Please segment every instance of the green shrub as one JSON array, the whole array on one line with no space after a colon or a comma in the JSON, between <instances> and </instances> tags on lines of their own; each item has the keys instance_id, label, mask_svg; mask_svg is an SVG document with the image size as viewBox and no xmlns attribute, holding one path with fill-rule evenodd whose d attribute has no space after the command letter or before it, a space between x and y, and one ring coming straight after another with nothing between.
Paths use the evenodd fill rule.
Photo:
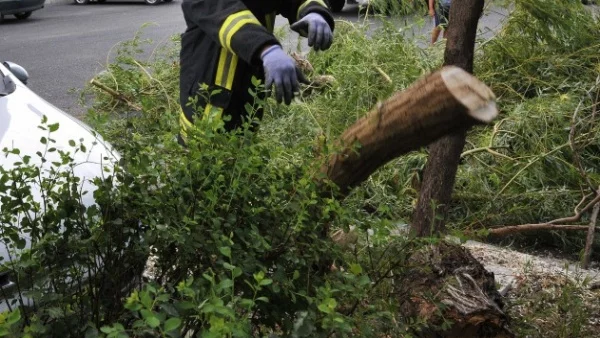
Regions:
<instances>
[{"instance_id":1,"label":"green shrub","mask_svg":"<svg viewBox=\"0 0 600 338\"><path fill-rule=\"evenodd\" d=\"M112 160L106 157L106 177L97 177L87 184L74 173L75 166L82 164L74 161L74 153L85 153L96 145L70 140L71 149L57 149L53 138L60 128L59 124L51 124L45 116L40 127L49 133L40 139L42 151L32 154L22 154L19 149L2 149L3 155L14 165L0 167L0 235L10 259L2 262L1 269L14 284L12 288L2 290L3 297L18 295L15 299L7 300L9 310L13 311L7 318L6 324L13 328L26 324L31 334L42 334L54 336L80 336L91 327L119 319L122 312L120 302L139 283L147 255L147 248L142 239L144 229L125 207L126 194L118 185L123 173L119 167L113 167ZM52 153L59 154L57 162L46 161ZM8 328L0 326L0 332L8 332ZM97 204L90 204L91 194Z\"/></svg>"},{"instance_id":2,"label":"green shrub","mask_svg":"<svg viewBox=\"0 0 600 338\"><path fill-rule=\"evenodd\" d=\"M93 86L86 89L95 96L93 107L85 118L120 151L124 160L110 179L94 181L97 206L82 207L73 175L62 174L40 184L55 192L47 196L57 207L43 211L34 203L17 203L18 199L27 200L29 183L37 178L37 168L24 162L13 170L0 169L3 184L19 184L1 191L3 224L11 224L2 236L20 258L18 264L3 264L24 282L43 277L55 282L34 286L38 307L0 315L0 332L36 336L183 336L190 333L205 337L287 336L300 337L355 336L409 336L424 325L418 318L407 318L397 309L402 292L389 279L404 280L410 254L429 240L410 240L389 235L410 220L427 151L416 151L389 163L342 201L324 193L314 179L334 140L343 130L377 103L441 65L442 47L419 48L390 23L367 35L367 27L341 22L337 25L336 41L329 52L308 54L317 74L331 74L336 80L330 89L297 99L291 107L275 105L271 98L248 109L265 108L265 116L256 134L245 128L236 133L224 133L219 118L198 120L186 150L174 140L179 128L177 39L144 62L137 55L145 42L138 36L119 47L115 60L95 81L120 93L119 98ZM472 129L459 171L449 222L459 232L482 229L493 225L538 222L569 214L589 187L575 164L568 137L576 110L575 145L590 182L598 186L597 133L593 104L598 78L597 22L573 1L518 0L511 18L501 33L489 41L481 41L476 56L476 74L495 90L502 114L496 125ZM358 241L342 248L327 239L328 231L355 229ZM126 295L147 257L151 257L143 284ZM75 282L78 292L68 293L65 285L87 272L94 272L90 283ZM33 233L31 250L23 250L22 228ZM31 211L40 215L34 221L15 222L15 216ZM107 263L98 265L97 256L108 257ZM571 244L572 238L562 236L557 238ZM59 166L71 165L67 157ZM69 256L58 255L59 248Z\"/></svg>"}]
</instances>

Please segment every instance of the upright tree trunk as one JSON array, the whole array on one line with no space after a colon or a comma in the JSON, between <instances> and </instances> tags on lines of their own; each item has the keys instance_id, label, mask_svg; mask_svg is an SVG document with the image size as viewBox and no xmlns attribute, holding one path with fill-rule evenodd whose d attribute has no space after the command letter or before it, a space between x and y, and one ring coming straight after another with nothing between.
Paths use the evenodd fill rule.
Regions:
<instances>
[{"instance_id":1,"label":"upright tree trunk","mask_svg":"<svg viewBox=\"0 0 600 338\"><path fill-rule=\"evenodd\" d=\"M445 220L454 184L460 156L465 143L466 133L470 125L440 138L429 146L429 157L425 169L417 206L413 216L411 228L419 236L425 236L435 233L443 232L445 227ZM483 10L484 0L454 0L451 5L444 64L457 66L472 74L473 71L473 55L478 22Z\"/></svg>"}]
</instances>

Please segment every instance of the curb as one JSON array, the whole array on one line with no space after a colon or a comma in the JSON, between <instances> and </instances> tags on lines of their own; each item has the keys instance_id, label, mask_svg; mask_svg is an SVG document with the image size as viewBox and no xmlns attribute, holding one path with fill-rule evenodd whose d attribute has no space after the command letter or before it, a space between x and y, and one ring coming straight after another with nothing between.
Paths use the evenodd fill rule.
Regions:
<instances>
[{"instance_id":1,"label":"curb","mask_svg":"<svg viewBox=\"0 0 600 338\"><path fill-rule=\"evenodd\" d=\"M74 1L72 0L46 0L45 2L45 6L49 5L60 4L64 4L71 3Z\"/></svg>"}]
</instances>

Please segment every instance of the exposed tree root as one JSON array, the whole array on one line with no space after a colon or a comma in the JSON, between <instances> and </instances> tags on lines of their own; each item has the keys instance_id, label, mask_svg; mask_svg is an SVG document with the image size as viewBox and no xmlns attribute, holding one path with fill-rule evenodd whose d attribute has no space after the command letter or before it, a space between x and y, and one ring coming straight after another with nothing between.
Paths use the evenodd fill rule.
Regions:
<instances>
[{"instance_id":1,"label":"exposed tree root","mask_svg":"<svg viewBox=\"0 0 600 338\"><path fill-rule=\"evenodd\" d=\"M420 337L514 337L508 328L508 319L502 309L503 305L502 298L496 289L494 274L487 271L464 247L444 242L435 245L431 245L413 255L410 260L412 268L407 274L408 278L402 279L396 282L406 284L404 290L408 291L408 296L400 299L402 312L411 317L417 317L425 321L429 327L415 334Z\"/></svg>"}]
</instances>

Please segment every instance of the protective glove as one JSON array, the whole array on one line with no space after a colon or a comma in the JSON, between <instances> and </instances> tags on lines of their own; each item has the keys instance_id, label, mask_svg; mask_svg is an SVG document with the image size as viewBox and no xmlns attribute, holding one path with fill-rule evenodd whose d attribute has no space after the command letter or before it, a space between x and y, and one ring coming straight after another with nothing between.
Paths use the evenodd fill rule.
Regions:
<instances>
[{"instance_id":1,"label":"protective glove","mask_svg":"<svg viewBox=\"0 0 600 338\"><path fill-rule=\"evenodd\" d=\"M275 87L276 99L278 103L285 102L288 106L291 102L295 92L299 92L299 83L308 83L308 81L297 67L295 61L283 51L279 45L274 45L265 50L261 55L262 60L265 73L265 86L268 91L273 84Z\"/></svg>"},{"instance_id":2,"label":"protective glove","mask_svg":"<svg viewBox=\"0 0 600 338\"><path fill-rule=\"evenodd\" d=\"M325 50L329 48L333 41L333 35L330 27L326 20L319 14L315 13L310 13L289 27L293 30L304 36L308 37L308 45L316 50Z\"/></svg>"}]
</instances>

